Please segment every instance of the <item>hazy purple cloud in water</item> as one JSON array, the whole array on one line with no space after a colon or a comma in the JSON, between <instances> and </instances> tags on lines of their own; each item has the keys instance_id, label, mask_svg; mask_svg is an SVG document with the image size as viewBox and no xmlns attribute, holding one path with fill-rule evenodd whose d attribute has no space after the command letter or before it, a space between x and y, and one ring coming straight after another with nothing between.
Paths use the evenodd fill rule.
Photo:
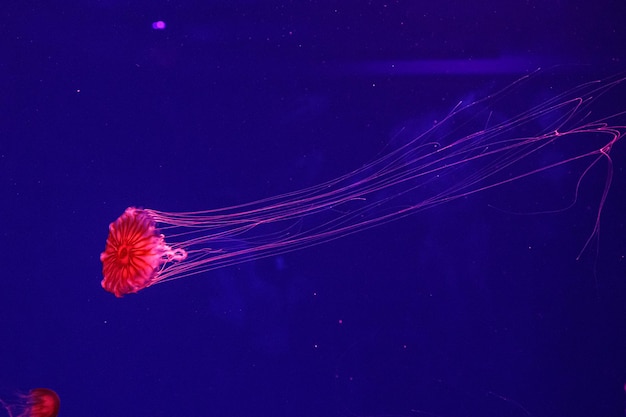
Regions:
<instances>
[{"instance_id":1,"label":"hazy purple cloud in water","mask_svg":"<svg viewBox=\"0 0 626 417\"><path fill-rule=\"evenodd\" d=\"M546 62L529 57L501 57L499 58L463 59L403 60L393 61L377 61L360 64L352 64L347 67L354 72L373 74L405 75L428 74L494 74L521 73L534 70L538 68L546 65Z\"/></svg>"}]
</instances>

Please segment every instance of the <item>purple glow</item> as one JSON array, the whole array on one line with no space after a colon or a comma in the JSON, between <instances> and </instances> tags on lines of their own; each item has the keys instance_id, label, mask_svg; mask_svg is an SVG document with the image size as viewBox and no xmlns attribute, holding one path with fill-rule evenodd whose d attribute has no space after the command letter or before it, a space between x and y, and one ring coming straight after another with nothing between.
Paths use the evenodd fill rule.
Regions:
<instances>
[{"instance_id":1,"label":"purple glow","mask_svg":"<svg viewBox=\"0 0 626 417\"><path fill-rule=\"evenodd\" d=\"M157 21L152 23L152 28L156 30L164 30L166 27L166 23L163 21Z\"/></svg>"},{"instance_id":2,"label":"purple glow","mask_svg":"<svg viewBox=\"0 0 626 417\"><path fill-rule=\"evenodd\" d=\"M520 55L518 56L503 56L495 58L461 59L408 60L402 61L375 61L345 65L339 70L349 73L380 74L400 76L404 75L443 74L519 74L528 73L540 67L549 66L550 60L546 58L529 57Z\"/></svg>"}]
</instances>

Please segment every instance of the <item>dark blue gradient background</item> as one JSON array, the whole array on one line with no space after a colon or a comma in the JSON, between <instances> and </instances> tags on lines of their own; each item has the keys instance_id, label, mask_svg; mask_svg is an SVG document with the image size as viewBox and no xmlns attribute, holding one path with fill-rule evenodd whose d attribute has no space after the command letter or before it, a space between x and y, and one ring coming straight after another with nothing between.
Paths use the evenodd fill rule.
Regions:
<instances>
[{"instance_id":1,"label":"dark blue gradient background","mask_svg":"<svg viewBox=\"0 0 626 417\"><path fill-rule=\"evenodd\" d=\"M310 186L348 172L441 119L459 100L480 97L541 66L561 71L547 83L534 82L518 106L532 105L563 87L623 71L626 51L624 2L454 1L106 1L14 2L0 10L0 187L2 222L0 245L0 397L43 385L59 392L62 403L60 416L122 417L229 416L462 416L598 417L624 415L624 384L626 380L625 143L614 147L615 179L603 215L599 250L588 250L579 262L575 259L592 230L606 172L596 168L583 183L577 205L554 214L516 215L564 207L572 196L572 173L546 172L546 190L531 181L499 188L323 245L153 287L120 300L102 290L100 260L109 225L130 204L167 211L192 211L233 205ZM626 101L614 98L603 110L624 111ZM152 30L155 20L166 21L166 31Z\"/></svg>"}]
</instances>

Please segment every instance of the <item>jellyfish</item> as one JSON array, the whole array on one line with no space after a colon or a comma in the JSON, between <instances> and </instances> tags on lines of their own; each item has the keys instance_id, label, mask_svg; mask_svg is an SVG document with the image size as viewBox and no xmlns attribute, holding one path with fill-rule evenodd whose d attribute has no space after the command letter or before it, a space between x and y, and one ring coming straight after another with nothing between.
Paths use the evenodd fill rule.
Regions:
<instances>
[{"instance_id":1,"label":"jellyfish","mask_svg":"<svg viewBox=\"0 0 626 417\"><path fill-rule=\"evenodd\" d=\"M8 413L9 417L57 417L60 406L60 399L56 392L47 388L35 388L30 390L28 394L18 394L18 399L14 402L6 402L0 399L0 403Z\"/></svg>"},{"instance_id":2,"label":"jellyfish","mask_svg":"<svg viewBox=\"0 0 626 417\"><path fill-rule=\"evenodd\" d=\"M476 193L518 181L558 167L577 168L578 177L573 193L575 201L582 179L604 160L607 172L603 192L600 199L594 228L582 251L597 237L601 212L611 183L612 173L611 148L624 134L625 126L620 123L625 111L599 115L595 103L624 82L625 77L620 76L584 83L498 120L493 116L497 105L506 106L507 98L524 91L525 82L538 75L534 73L521 78L491 95L466 103L460 102L444 117L423 132L372 161L340 177L315 186L252 202L219 209L185 212L167 212L146 208L130 207L110 225L105 249L100 258L103 265L102 287L118 297L158 284L256 259L273 256L319 244L386 223Z\"/></svg>"}]
</instances>

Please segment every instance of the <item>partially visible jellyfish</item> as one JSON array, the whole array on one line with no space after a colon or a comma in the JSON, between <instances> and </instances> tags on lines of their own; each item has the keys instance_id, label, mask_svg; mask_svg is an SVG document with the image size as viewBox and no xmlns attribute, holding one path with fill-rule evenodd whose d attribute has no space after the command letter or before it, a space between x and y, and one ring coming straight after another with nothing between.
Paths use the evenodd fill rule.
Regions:
<instances>
[{"instance_id":1,"label":"partially visible jellyfish","mask_svg":"<svg viewBox=\"0 0 626 417\"><path fill-rule=\"evenodd\" d=\"M8 413L9 417L55 417L59 414L60 400L56 392L47 388L36 388L31 390L26 394L18 394L16 400L11 402L0 399L0 403Z\"/></svg>"},{"instance_id":2,"label":"partially visible jellyfish","mask_svg":"<svg viewBox=\"0 0 626 417\"><path fill-rule=\"evenodd\" d=\"M612 176L611 148L626 131L625 125L620 123L625 111L601 115L595 101L625 81L623 76L585 83L534 106L516 111L516 103L509 105L506 99L518 93L524 94L525 81L538 75L534 74L522 78L496 93L467 104L459 102L445 118L413 139L373 161L336 179L305 189L223 209L177 213L130 207L110 226L105 251L100 255L103 266L103 288L119 297L139 291L152 285L256 259L276 255L322 243L385 223L448 202L566 165L578 174L573 194L575 200L582 180L601 160L606 163L607 174L594 228L584 248L598 235L600 215L609 189ZM499 121L492 116L499 108L514 113Z\"/></svg>"}]
</instances>

